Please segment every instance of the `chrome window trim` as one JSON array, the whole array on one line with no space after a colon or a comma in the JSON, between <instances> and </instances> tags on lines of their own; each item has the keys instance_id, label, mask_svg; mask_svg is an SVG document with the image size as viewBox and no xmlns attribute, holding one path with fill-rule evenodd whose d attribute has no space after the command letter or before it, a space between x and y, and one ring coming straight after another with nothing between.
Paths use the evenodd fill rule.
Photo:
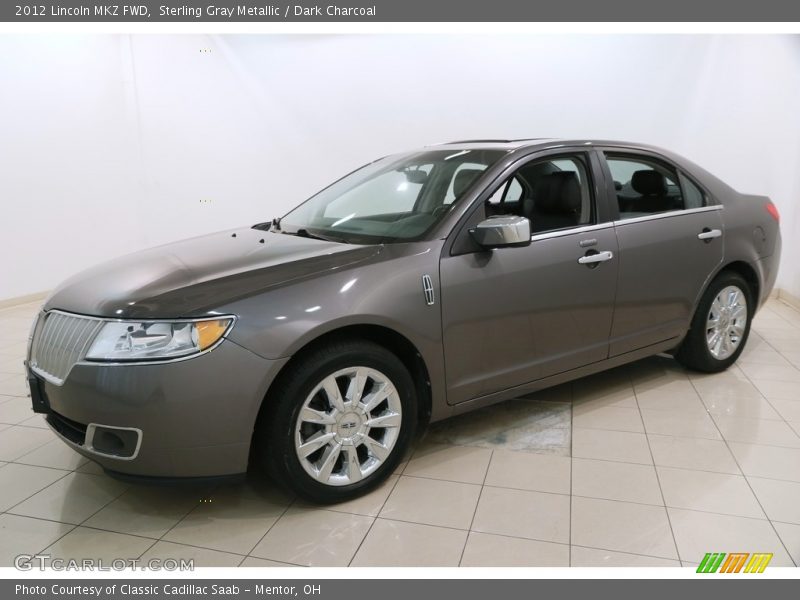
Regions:
<instances>
[{"instance_id":1,"label":"chrome window trim","mask_svg":"<svg viewBox=\"0 0 800 600\"><path fill-rule=\"evenodd\" d=\"M618 219L612 222L614 226L623 226L629 224L638 223L667 218L675 217L688 214L695 214L707 212L723 210L725 205L718 204L690 209L682 209L664 212L638 217L627 219Z\"/></svg>"},{"instance_id":2,"label":"chrome window trim","mask_svg":"<svg viewBox=\"0 0 800 600\"><path fill-rule=\"evenodd\" d=\"M549 239L570 235L602 230L606 229L613 228L614 224L613 222L603 222L605 223L588 225L565 229L546 232L532 235L531 240L532 242L540 240Z\"/></svg>"},{"instance_id":3,"label":"chrome window trim","mask_svg":"<svg viewBox=\"0 0 800 600\"><path fill-rule=\"evenodd\" d=\"M532 234L531 241L535 241L600 230L636 223L644 222L661 219L675 217L683 215L700 213L723 210L725 205L718 204L690 209L682 209L627 219L619 219L599 224L589 225L560 230L551 231L533 235Z\"/></svg>"},{"instance_id":4,"label":"chrome window trim","mask_svg":"<svg viewBox=\"0 0 800 600\"><path fill-rule=\"evenodd\" d=\"M126 461L134 460L138 455L141 447L143 436L142 430L134 427L125 427L105 425L104 424L90 423L87 428L83 449L94 454L108 458ZM103 452L95 449L93 445L93 438L98 427L109 429L128 431L134 431L137 435L137 439L136 446L132 455L128 457L124 457Z\"/></svg>"}]
</instances>

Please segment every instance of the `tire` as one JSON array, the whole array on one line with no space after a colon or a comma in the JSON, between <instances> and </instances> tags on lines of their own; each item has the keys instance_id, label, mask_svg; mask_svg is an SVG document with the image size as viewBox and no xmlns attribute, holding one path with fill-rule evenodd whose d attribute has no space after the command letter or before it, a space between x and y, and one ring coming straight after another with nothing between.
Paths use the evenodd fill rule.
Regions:
<instances>
[{"instance_id":1,"label":"tire","mask_svg":"<svg viewBox=\"0 0 800 600\"><path fill-rule=\"evenodd\" d=\"M746 344L755 307L752 290L744 278L732 271L722 271L709 285L699 303L688 333L675 356L681 364L692 370L709 373L719 372L726 369L738 359ZM719 320L717 329L712 328L712 320L716 316ZM738 299L734 295L737 290L739 294ZM719 336L713 337L716 332Z\"/></svg>"},{"instance_id":2,"label":"tire","mask_svg":"<svg viewBox=\"0 0 800 600\"><path fill-rule=\"evenodd\" d=\"M312 502L328 504L344 501L364 494L376 487L394 472L414 437L417 423L417 398L413 380L402 362L389 350L372 342L357 340L346 340L331 343L313 350L299 358L274 384L256 428L256 456L273 479L284 484L299 496Z\"/></svg>"}]
</instances>

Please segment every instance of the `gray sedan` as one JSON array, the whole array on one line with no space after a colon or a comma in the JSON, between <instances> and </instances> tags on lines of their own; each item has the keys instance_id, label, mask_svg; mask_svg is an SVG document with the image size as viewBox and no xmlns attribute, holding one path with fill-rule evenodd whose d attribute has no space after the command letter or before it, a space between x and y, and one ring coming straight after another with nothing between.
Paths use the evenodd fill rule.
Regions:
<instances>
[{"instance_id":1,"label":"gray sedan","mask_svg":"<svg viewBox=\"0 0 800 600\"><path fill-rule=\"evenodd\" d=\"M739 193L697 165L662 149L619 142L576 140L481 140L451 143L382 158L347 175L279 219L165 245L108 262L71 277L49 296L32 330L27 366L33 406L65 442L116 477L145 481L200 480L240 477L254 463L303 497L322 502L339 502L371 490L393 471L416 434L428 423L666 351L688 368L708 372L726 370L744 350L753 315L773 288L780 253L779 214L768 198Z\"/></svg>"}]
</instances>

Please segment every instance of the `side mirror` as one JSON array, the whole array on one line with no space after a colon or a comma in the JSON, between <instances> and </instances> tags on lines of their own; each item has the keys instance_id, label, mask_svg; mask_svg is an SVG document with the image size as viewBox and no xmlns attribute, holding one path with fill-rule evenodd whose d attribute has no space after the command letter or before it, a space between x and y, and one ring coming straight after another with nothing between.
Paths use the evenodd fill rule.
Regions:
<instances>
[{"instance_id":1,"label":"side mirror","mask_svg":"<svg viewBox=\"0 0 800 600\"><path fill-rule=\"evenodd\" d=\"M481 221L477 226L469 230L470 235L480 245L486 248L492 248L526 246L531 243L531 231L529 219L519 216L496 216Z\"/></svg>"}]
</instances>

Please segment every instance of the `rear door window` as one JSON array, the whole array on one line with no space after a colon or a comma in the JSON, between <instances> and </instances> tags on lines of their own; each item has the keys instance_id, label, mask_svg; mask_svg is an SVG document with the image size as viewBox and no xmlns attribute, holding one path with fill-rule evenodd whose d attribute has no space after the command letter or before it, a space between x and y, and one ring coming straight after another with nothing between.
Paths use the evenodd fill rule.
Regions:
<instances>
[{"instance_id":1,"label":"rear door window","mask_svg":"<svg viewBox=\"0 0 800 600\"><path fill-rule=\"evenodd\" d=\"M705 206L705 198L701 191L687 179L683 178L691 187L687 186L674 168L660 161L644 157L606 154L606 159L613 181L621 220L661 213Z\"/></svg>"}]
</instances>

